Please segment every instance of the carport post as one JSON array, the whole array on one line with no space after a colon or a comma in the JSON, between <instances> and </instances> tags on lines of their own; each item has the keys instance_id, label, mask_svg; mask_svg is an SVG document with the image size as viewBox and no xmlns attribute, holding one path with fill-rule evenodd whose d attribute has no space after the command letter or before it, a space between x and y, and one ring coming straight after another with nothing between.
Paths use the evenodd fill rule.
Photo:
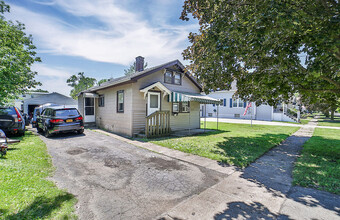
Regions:
<instances>
[{"instance_id":1,"label":"carport post","mask_svg":"<svg viewBox=\"0 0 340 220\"><path fill-rule=\"evenodd\" d=\"M218 124L219 110L219 104L217 104L217 131L218 129Z\"/></svg>"},{"instance_id":2,"label":"carport post","mask_svg":"<svg viewBox=\"0 0 340 220\"><path fill-rule=\"evenodd\" d=\"M205 110L204 108L204 133L206 130L206 102L204 105Z\"/></svg>"},{"instance_id":3,"label":"carport post","mask_svg":"<svg viewBox=\"0 0 340 220\"><path fill-rule=\"evenodd\" d=\"M191 116L191 111L190 107L189 108L189 136L191 133L191 126L190 128L191 124L190 118ZM189 106L190 106L190 101L189 102Z\"/></svg>"}]
</instances>

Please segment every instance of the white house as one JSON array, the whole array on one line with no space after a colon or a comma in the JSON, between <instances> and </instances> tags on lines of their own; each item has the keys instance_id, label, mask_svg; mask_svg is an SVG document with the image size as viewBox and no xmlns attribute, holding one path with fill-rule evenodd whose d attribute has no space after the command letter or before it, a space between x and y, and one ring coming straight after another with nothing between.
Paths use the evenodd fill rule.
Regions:
<instances>
[{"instance_id":1,"label":"white house","mask_svg":"<svg viewBox=\"0 0 340 220\"><path fill-rule=\"evenodd\" d=\"M236 83L232 83L232 90L225 90L212 92L207 95L212 98L219 99L224 102L220 105L214 105L210 104L205 106L206 105L201 105L201 117L211 117L228 118L247 119L251 119L271 121L278 121L297 122L292 116L288 116L287 112L288 106L284 104L279 105L275 108L272 106L264 104L257 106L252 102L252 107L248 109L246 115L243 115L248 104L248 103L241 99L236 99L232 97L236 91Z\"/></svg>"}]
</instances>

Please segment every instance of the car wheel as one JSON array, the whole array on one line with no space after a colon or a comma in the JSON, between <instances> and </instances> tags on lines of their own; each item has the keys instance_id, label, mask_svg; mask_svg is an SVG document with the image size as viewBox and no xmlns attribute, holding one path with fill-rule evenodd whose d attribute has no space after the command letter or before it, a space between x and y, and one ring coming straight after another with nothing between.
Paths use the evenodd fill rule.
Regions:
<instances>
[{"instance_id":1,"label":"car wheel","mask_svg":"<svg viewBox=\"0 0 340 220\"><path fill-rule=\"evenodd\" d=\"M44 130L40 129L42 128L36 127L38 133L40 133Z\"/></svg>"},{"instance_id":2,"label":"car wheel","mask_svg":"<svg viewBox=\"0 0 340 220\"><path fill-rule=\"evenodd\" d=\"M84 130L82 129L80 130L78 130L78 134L83 134L84 132Z\"/></svg>"},{"instance_id":3,"label":"car wheel","mask_svg":"<svg viewBox=\"0 0 340 220\"><path fill-rule=\"evenodd\" d=\"M24 136L25 134L25 130L21 131L17 134L19 134L19 136Z\"/></svg>"},{"instance_id":4,"label":"car wheel","mask_svg":"<svg viewBox=\"0 0 340 220\"><path fill-rule=\"evenodd\" d=\"M46 128L45 127L44 136L47 138L49 138L51 135L48 129Z\"/></svg>"}]
</instances>

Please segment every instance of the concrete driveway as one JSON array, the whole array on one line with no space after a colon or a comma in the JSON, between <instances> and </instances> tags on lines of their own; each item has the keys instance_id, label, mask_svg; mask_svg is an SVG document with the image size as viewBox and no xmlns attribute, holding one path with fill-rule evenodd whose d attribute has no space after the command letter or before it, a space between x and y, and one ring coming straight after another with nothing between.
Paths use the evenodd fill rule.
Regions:
<instances>
[{"instance_id":1,"label":"concrete driveway","mask_svg":"<svg viewBox=\"0 0 340 220\"><path fill-rule=\"evenodd\" d=\"M79 201L76 207L77 213L80 219L152 219L172 208L184 200L203 191L219 182L223 177L221 173L152 152L97 132L86 130L83 135L67 134L54 136L48 139L41 137L46 144L56 170L55 174L52 178L60 188L64 188L77 197Z\"/></svg>"}]
</instances>

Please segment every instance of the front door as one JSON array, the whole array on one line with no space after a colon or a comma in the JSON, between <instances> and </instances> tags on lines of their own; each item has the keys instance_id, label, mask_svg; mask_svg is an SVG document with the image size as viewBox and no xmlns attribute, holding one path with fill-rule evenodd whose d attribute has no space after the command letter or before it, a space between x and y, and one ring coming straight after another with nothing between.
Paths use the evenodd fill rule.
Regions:
<instances>
[{"instance_id":1,"label":"front door","mask_svg":"<svg viewBox=\"0 0 340 220\"><path fill-rule=\"evenodd\" d=\"M95 109L94 102L95 104L94 98L90 97L85 97L84 100L84 122L95 122Z\"/></svg>"},{"instance_id":2,"label":"front door","mask_svg":"<svg viewBox=\"0 0 340 220\"><path fill-rule=\"evenodd\" d=\"M148 101L147 108L148 110L147 115L149 115L155 112L160 110L160 93L158 92L148 92Z\"/></svg>"}]
</instances>

